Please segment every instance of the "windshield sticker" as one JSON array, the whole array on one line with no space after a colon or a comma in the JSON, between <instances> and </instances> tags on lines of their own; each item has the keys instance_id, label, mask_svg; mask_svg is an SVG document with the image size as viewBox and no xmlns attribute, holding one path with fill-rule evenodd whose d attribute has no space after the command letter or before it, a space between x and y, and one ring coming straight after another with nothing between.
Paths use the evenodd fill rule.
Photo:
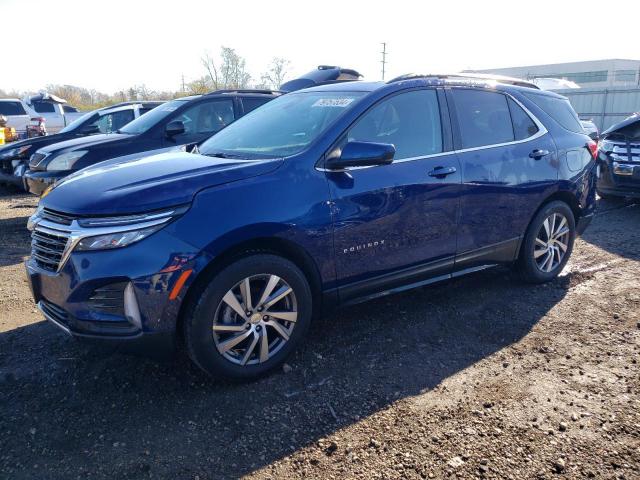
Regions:
<instances>
[{"instance_id":1,"label":"windshield sticker","mask_svg":"<svg viewBox=\"0 0 640 480\"><path fill-rule=\"evenodd\" d=\"M353 102L354 98L323 98L317 100L311 107L339 107L343 108L348 106L349 104Z\"/></svg>"}]
</instances>

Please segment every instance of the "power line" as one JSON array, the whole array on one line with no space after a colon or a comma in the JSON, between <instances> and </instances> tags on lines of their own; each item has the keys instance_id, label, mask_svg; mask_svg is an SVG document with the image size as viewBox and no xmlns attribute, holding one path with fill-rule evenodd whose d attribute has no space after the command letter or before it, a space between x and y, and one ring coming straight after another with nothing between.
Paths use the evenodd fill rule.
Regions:
<instances>
[{"instance_id":1,"label":"power line","mask_svg":"<svg viewBox=\"0 0 640 480\"><path fill-rule=\"evenodd\" d=\"M382 66L382 79L384 82L385 76L385 69L386 63L388 63L386 60L387 53L386 48L386 41L382 43L383 48L382 52L379 52L382 54L382 58L381 62Z\"/></svg>"}]
</instances>

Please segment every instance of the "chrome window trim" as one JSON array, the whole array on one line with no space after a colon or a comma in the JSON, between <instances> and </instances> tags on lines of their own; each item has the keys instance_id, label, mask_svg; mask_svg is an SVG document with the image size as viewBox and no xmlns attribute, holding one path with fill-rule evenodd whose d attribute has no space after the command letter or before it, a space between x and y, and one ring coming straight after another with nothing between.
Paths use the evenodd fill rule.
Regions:
<instances>
[{"instance_id":1,"label":"chrome window trim","mask_svg":"<svg viewBox=\"0 0 640 480\"><path fill-rule=\"evenodd\" d=\"M548 130L540 120L527 108L519 100L515 98L509 93L500 91L499 93L504 95L513 100L516 104L522 108L533 121L538 128L538 132L531 136L524 139L496 144L485 145L476 147L472 147L464 149L455 149L444 152L422 156L405 158L393 161L390 165L412 161L428 159L448 155L475 151L506 146L521 144L535 140L547 134ZM344 169L327 169L323 167L315 167L317 171L326 172L331 172L335 173L374 168L379 166L364 166L360 167L348 167Z\"/></svg>"}]
</instances>

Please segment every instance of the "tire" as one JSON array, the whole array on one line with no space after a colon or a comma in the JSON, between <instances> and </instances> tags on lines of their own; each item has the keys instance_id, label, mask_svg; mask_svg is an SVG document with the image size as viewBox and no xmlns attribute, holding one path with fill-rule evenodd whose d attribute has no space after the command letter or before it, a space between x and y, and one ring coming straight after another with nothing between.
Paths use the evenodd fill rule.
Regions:
<instances>
[{"instance_id":1,"label":"tire","mask_svg":"<svg viewBox=\"0 0 640 480\"><path fill-rule=\"evenodd\" d=\"M553 201L542 208L536 215L529 225L523 241L517 267L522 278L525 282L537 284L553 280L564 268L571 254L576 236L575 219L571 208L565 203L561 201ZM547 236L547 228L552 232L550 242ZM566 233L562 233L566 227Z\"/></svg>"},{"instance_id":2,"label":"tire","mask_svg":"<svg viewBox=\"0 0 640 480\"><path fill-rule=\"evenodd\" d=\"M293 263L279 256L268 254L257 254L239 259L216 274L187 311L184 323L184 336L187 352L192 361L211 376L237 380L250 380L261 376L281 365L306 336L312 317L312 294L309 284L302 271ZM247 308L245 279L248 279L251 305ZM291 292L279 299L276 299L290 288ZM275 303L268 305L275 298Z\"/></svg>"}]
</instances>

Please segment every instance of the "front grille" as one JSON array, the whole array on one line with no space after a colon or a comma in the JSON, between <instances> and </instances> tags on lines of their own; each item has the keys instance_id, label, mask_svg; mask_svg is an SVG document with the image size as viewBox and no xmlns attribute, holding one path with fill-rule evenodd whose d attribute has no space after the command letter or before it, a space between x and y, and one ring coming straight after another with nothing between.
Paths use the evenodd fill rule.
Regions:
<instances>
[{"instance_id":1,"label":"front grille","mask_svg":"<svg viewBox=\"0 0 640 480\"><path fill-rule=\"evenodd\" d=\"M68 235L63 232L54 234L40 230L36 227L32 233L32 250L31 255L39 267L51 271L56 271L60 263L68 240Z\"/></svg>"},{"instance_id":2,"label":"front grille","mask_svg":"<svg viewBox=\"0 0 640 480\"><path fill-rule=\"evenodd\" d=\"M40 215L44 219L60 224L66 225L70 225L75 218L73 216L45 208L44 208Z\"/></svg>"},{"instance_id":3,"label":"front grille","mask_svg":"<svg viewBox=\"0 0 640 480\"><path fill-rule=\"evenodd\" d=\"M46 155L41 153L35 153L30 157L29 166L31 168L37 167L40 162L46 157Z\"/></svg>"},{"instance_id":4,"label":"front grille","mask_svg":"<svg viewBox=\"0 0 640 480\"><path fill-rule=\"evenodd\" d=\"M627 162L636 162L640 163L640 143L631 143L619 142L611 142L615 144L612 150L611 157L615 160Z\"/></svg>"},{"instance_id":5,"label":"front grille","mask_svg":"<svg viewBox=\"0 0 640 480\"><path fill-rule=\"evenodd\" d=\"M104 312L113 315L124 316L124 290L127 284L126 282L120 282L97 288L92 292L88 303L91 309Z\"/></svg>"}]
</instances>

